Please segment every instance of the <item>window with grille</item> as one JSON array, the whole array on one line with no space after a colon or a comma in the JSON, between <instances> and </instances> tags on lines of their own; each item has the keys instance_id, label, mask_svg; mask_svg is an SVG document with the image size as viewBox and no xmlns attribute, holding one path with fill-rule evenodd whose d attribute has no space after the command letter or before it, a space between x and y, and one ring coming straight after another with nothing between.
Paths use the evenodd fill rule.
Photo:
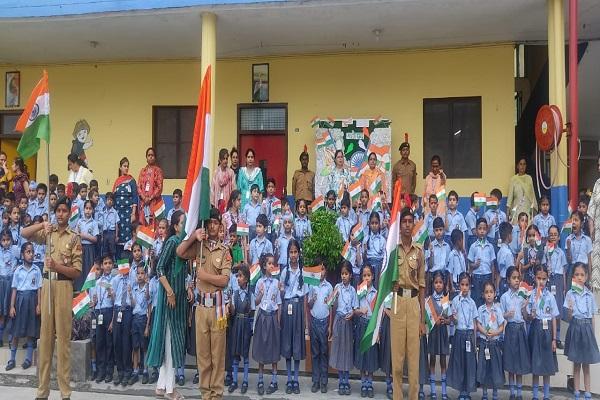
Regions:
<instances>
[{"instance_id":1,"label":"window with grille","mask_svg":"<svg viewBox=\"0 0 600 400\"><path fill-rule=\"evenodd\" d=\"M439 155L442 160L442 167L449 178L482 178L482 140L481 97L463 97L455 98L423 99L424 139L424 155L423 176L428 175L430 168L430 160L433 155Z\"/></svg>"},{"instance_id":2,"label":"window with grille","mask_svg":"<svg viewBox=\"0 0 600 400\"><path fill-rule=\"evenodd\" d=\"M186 179L189 160L189 155L192 144L193 132L197 107L193 106L153 106L153 145L156 149L157 153L157 162L163 170L164 177L170 179Z\"/></svg>"},{"instance_id":3,"label":"window with grille","mask_svg":"<svg viewBox=\"0 0 600 400\"><path fill-rule=\"evenodd\" d=\"M254 133L267 134L284 134L287 129L287 107L275 105L260 105L251 104L247 105L239 105L239 129L241 134L250 134Z\"/></svg>"}]
</instances>

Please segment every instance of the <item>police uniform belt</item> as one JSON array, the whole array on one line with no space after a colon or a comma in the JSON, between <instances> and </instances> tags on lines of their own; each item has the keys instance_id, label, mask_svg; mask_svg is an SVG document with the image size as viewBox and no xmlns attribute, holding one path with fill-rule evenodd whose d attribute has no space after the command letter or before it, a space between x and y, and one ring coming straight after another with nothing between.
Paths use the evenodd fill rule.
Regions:
<instances>
[{"instance_id":1,"label":"police uniform belt","mask_svg":"<svg viewBox=\"0 0 600 400\"><path fill-rule=\"evenodd\" d=\"M397 295L401 297L410 298L412 298L418 296L419 292L418 290L414 289L409 289L399 288L397 291Z\"/></svg>"},{"instance_id":2,"label":"police uniform belt","mask_svg":"<svg viewBox=\"0 0 600 400\"><path fill-rule=\"evenodd\" d=\"M43 276L44 279L49 279L61 281L71 281L72 279L60 273L54 272L44 272L42 276Z\"/></svg>"}]
</instances>

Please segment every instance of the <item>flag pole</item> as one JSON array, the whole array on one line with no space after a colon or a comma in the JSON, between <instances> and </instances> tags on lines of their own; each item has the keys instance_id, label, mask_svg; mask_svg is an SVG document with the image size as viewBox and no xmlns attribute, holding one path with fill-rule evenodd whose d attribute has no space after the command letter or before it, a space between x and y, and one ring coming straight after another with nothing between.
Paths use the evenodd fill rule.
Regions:
<instances>
[{"instance_id":1,"label":"flag pole","mask_svg":"<svg viewBox=\"0 0 600 400\"><path fill-rule=\"evenodd\" d=\"M50 316L52 313L51 281L52 282L51 276L51 271L48 271L48 312ZM49 185L50 169L49 142L46 140L46 157L47 177L47 181ZM52 242L51 241L51 234L46 234L46 243L45 250L46 258L50 256ZM50 205L49 201L50 193L47 193L46 199L48 214L48 221L50 221Z\"/></svg>"}]
</instances>

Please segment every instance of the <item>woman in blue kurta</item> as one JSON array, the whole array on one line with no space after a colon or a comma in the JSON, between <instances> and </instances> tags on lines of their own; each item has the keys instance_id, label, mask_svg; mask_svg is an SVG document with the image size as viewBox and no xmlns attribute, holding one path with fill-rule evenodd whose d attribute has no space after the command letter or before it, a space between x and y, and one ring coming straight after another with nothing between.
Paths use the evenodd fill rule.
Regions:
<instances>
[{"instance_id":1,"label":"woman in blue kurta","mask_svg":"<svg viewBox=\"0 0 600 400\"><path fill-rule=\"evenodd\" d=\"M260 168L255 166L255 151L250 147L246 152L246 167L240 167L237 179L237 187L241 194L241 210L243 210L246 204L250 201L251 195L250 189L253 184L257 184L260 192L264 192L264 185L262 172Z\"/></svg>"},{"instance_id":2,"label":"woman in blue kurta","mask_svg":"<svg viewBox=\"0 0 600 400\"><path fill-rule=\"evenodd\" d=\"M113 186L113 191L115 202L114 207L117 212L119 217L118 226L118 235L117 239L118 255L119 259L123 248L124 244L131 240L132 236L132 222L136 217L136 210L138 202L137 186L134 178L129 173L129 160L125 157L121 159L119 169L119 176Z\"/></svg>"}]
</instances>

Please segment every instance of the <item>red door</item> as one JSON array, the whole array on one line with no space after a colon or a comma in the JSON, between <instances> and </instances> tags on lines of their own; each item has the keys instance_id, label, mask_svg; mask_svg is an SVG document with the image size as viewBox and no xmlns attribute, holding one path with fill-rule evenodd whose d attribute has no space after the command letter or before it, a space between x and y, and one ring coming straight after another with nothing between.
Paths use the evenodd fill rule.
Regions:
<instances>
[{"instance_id":1,"label":"red door","mask_svg":"<svg viewBox=\"0 0 600 400\"><path fill-rule=\"evenodd\" d=\"M276 197L283 198L283 190L286 186L287 176L287 139L285 134L277 134L269 133L265 134L253 133L251 134L241 134L239 138L240 158L241 165L245 167L245 153L248 148L254 149L255 153L255 162L263 171L265 182L265 190L266 188L266 179L270 178L274 178L276 183Z\"/></svg>"}]
</instances>

